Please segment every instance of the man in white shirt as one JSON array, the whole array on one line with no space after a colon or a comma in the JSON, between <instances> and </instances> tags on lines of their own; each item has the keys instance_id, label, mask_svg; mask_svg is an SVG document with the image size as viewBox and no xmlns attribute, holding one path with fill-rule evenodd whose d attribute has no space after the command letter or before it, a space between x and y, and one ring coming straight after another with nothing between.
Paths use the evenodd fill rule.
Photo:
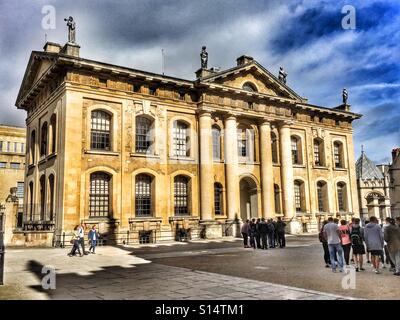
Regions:
<instances>
[{"instance_id":1,"label":"man in white shirt","mask_svg":"<svg viewBox=\"0 0 400 320\"><path fill-rule=\"evenodd\" d=\"M324 236L328 243L328 247L330 255L331 266L333 272L336 272L336 259L339 266L340 272L343 272L344 261L343 260L343 249L341 243L341 239L339 227L335 222L334 224L334 218L330 217L327 224L324 227L323 232Z\"/></svg>"}]
</instances>

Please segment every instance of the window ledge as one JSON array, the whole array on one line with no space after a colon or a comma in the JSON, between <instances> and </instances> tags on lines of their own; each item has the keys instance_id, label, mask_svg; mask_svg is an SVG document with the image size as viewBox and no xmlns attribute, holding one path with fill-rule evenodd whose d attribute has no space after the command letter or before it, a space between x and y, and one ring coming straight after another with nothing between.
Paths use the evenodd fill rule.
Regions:
<instances>
[{"instance_id":1,"label":"window ledge","mask_svg":"<svg viewBox=\"0 0 400 320\"><path fill-rule=\"evenodd\" d=\"M220 159L213 159L213 163L216 164L223 164L224 162L224 160Z\"/></svg>"},{"instance_id":2,"label":"window ledge","mask_svg":"<svg viewBox=\"0 0 400 320\"><path fill-rule=\"evenodd\" d=\"M336 167L332 169L335 171L347 171L347 168L338 168Z\"/></svg>"},{"instance_id":3,"label":"window ledge","mask_svg":"<svg viewBox=\"0 0 400 320\"><path fill-rule=\"evenodd\" d=\"M141 216L136 216L138 217L130 218L129 217L129 222L133 222L146 221L155 221L159 222L162 221L162 217L145 216L139 217Z\"/></svg>"},{"instance_id":4,"label":"window ledge","mask_svg":"<svg viewBox=\"0 0 400 320\"><path fill-rule=\"evenodd\" d=\"M47 160L45 157L41 159L40 160L38 163L39 165L44 164Z\"/></svg>"},{"instance_id":5,"label":"window ledge","mask_svg":"<svg viewBox=\"0 0 400 320\"><path fill-rule=\"evenodd\" d=\"M191 220L199 220L199 217L195 217L191 215L187 214L189 215L184 215L176 216L176 215L169 217L169 221L174 221Z\"/></svg>"},{"instance_id":6,"label":"window ledge","mask_svg":"<svg viewBox=\"0 0 400 320\"><path fill-rule=\"evenodd\" d=\"M293 164L293 166L292 164L293 168L304 168L305 170L306 166L302 164Z\"/></svg>"},{"instance_id":7,"label":"window ledge","mask_svg":"<svg viewBox=\"0 0 400 320\"><path fill-rule=\"evenodd\" d=\"M195 161L195 159L191 157L169 157L169 160L184 161Z\"/></svg>"},{"instance_id":8,"label":"window ledge","mask_svg":"<svg viewBox=\"0 0 400 320\"><path fill-rule=\"evenodd\" d=\"M280 163L273 163L273 166L278 167L282 166L281 165Z\"/></svg>"},{"instance_id":9,"label":"window ledge","mask_svg":"<svg viewBox=\"0 0 400 320\"><path fill-rule=\"evenodd\" d=\"M238 164L251 165L258 165L261 164L257 161L252 161L240 160L239 159Z\"/></svg>"},{"instance_id":10,"label":"window ledge","mask_svg":"<svg viewBox=\"0 0 400 320\"><path fill-rule=\"evenodd\" d=\"M134 153L130 153L131 158L132 157L147 158L153 158L158 159L161 157L158 155L150 154Z\"/></svg>"},{"instance_id":11,"label":"window ledge","mask_svg":"<svg viewBox=\"0 0 400 320\"><path fill-rule=\"evenodd\" d=\"M99 150L84 150L85 155L86 154L101 155L115 156L119 156L121 154L118 152L109 151Z\"/></svg>"},{"instance_id":12,"label":"window ledge","mask_svg":"<svg viewBox=\"0 0 400 320\"><path fill-rule=\"evenodd\" d=\"M314 169L323 170L328 170L330 169L326 166L320 166L314 165L313 167Z\"/></svg>"}]
</instances>

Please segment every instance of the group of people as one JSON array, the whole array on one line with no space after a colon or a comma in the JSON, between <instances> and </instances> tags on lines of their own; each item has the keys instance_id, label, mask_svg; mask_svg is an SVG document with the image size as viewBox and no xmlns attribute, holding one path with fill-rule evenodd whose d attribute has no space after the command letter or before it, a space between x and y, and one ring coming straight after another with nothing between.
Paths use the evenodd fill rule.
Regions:
<instances>
[{"instance_id":1,"label":"group of people","mask_svg":"<svg viewBox=\"0 0 400 320\"><path fill-rule=\"evenodd\" d=\"M73 246L71 250L68 254L70 257L78 255L81 257L90 253L95 254L95 250L99 239L99 234L94 224L88 234L88 238L90 246L89 248L89 252L85 251L85 232L86 226L83 222L81 225L77 225L74 229L73 235L72 236L71 243Z\"/></svg>"},{"instance_id":2,"label":"group of people","mask_svg":"<svg viewBox=\"0 0 400 320\"><path fill-rule=\"evenodd\" d=\"M267 250L269 246L269 248L274 248L278 246L283 249L286 245L285 234L285 228L286 224L279 216L277 221L270 219L266 220L265 218L251 219L252 220L247 219L243 224L241 228L241 233L243 237L244 248L248 248L261 249ZM250 240L250 246L249 243L249 238Z\"/></svg>"},{"instance_id":3,"label":"group of people","mask_svg":"<svg viewBox=\"0 0 400 320\"><path fill-rule=\"evenodd\" d=\"M328 220L323 222L323 226L319 234L319 239L322 244L324 252L324 260L327 268L331 268L334 273L338 266L341 273L343 271L344 265L349 266L351 261L354 263L356 272L365 271L363 267L364 255L367 255L367 263L372 264L373 269L376 274L381 274L380 267L386 268L385 263L390 265L390 269L396 276L400 276L400 216L395 219L386 217L385 224L381 225L376 217L371 217L369 221L365 221L365 227L361 226L359 218L353 218L349 224L346 220L341 220L339 226L339 220L331 217Z\"/></svg>"}]
</instances>

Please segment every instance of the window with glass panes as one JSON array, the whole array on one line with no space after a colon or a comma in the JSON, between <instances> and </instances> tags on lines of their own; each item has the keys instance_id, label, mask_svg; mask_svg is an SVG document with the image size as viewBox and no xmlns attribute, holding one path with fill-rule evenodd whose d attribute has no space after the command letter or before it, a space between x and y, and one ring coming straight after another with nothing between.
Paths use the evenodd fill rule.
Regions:
<instances>
[{"instance_id":1,"label":"window with glass panes","mask_svg":"<svg viewBox=\"0 0 400 320\"><path fill-rule=\"evenodd\" d=\"M188 201L188 182L189 182L187 178L182 176L179 176L174 178L174 209L175 215L185 215L189 214Z\"/></svg>"},{"instance_id":2,"label":"window with glass panes","mask_svg":"<svg viewBox=\"0 0 400 320\"><path fill-rule=\"evenodd\" d=\"M174 124L173 131L173 154L176 156L180 157L184 157L188 156L188 148L187 144L188 140L188 127L185 123L178 121L177 120Z\"/></svg>"},{"instance_id":3,"label":"window with glass panes","mask_svg":"<svg viewBox=\"0 0 400 320\"><path fill-rule=\"evenodd\" d=\"M223 204L222 200L223 198L222 189L222 185L218 183L215 183L214 186L214 201L215 215L222 215L223 213Z\"/></svg>"},{"instance_id":4,"label":"window with glass panes","mask_svg":"<svg viewBox=\"0 0 400 320\"><path fill-rule=\"evenodd\" d=\"M337 187L338 204L338 208L340 212L345 211L344 193L344 185L342 184L338 184Z\"/></svg>"},{"instance_id":5,"label":"window with glass panes","mask_svg":"<svg viewBox=\"0 0 400 320\"><path fill-rule=\"evenodd\" d=\"M101 172L91 173L90 180L89 205L89 213L91 217L108 217L110 212L110 177L108 174Z\"/></svg>"},{"instance_id":6,"label":"window with glass panes","mask_svg":"<svg viewBox=\"0 0 400 320\"><path fill-rule=\"evenodd\" d=\"M334 157L335 167L340 168L341 166L341 156L340 151L341 147L339 143L335 143L334 146Z\"/></svg>"},{"instance_id":7,"label":"window with glass panes","mask_svg":"<svg viewBox=\"0 0 400 320\"><path fill-rule=\"evenodd\" d=\"M3 141L0 141L0 152L3 151Z\"/></svg>"},{"instance_id":8,"label":"window with glass panes","mask_svg":"<svg viewBox=\"0 0 400 320\"><path fill-rule=\"evenodd\" d=\"M216 127L213 127L212 130L212 139L213 155L213 159L216 160L220 160L221 158L221 136L220 129Z\"/></svg>"},{"instance_id":9,"label":"window with glass panes","mask_svg":"<svg viewBox=\"0 0 400 320\"><path fill-rule=\"evenodd\" d=\"M302 207L301 190L301 186L300 182L296 181L294 185L294 189L295 203L296 212L300 212L302 211Z\"/></svg>"},{"instance_id":10,"label":"window with glass panes","mask_svg":"<svg viewBox=\"0 0 400 320\"><path fill-rule=\"evenodd\" d=\"M277 139L275 133L271 133L272 155L272 159L273 163L278 163L278 144Z\"/></svg>"},{"instance_id":11,"label":"window with glass panes","mask_svg":"<svg viewBox=\"0 0 400 320\"><path fill-rule=\"evenodd\" d=\"M17 152L18 143L16 142L14 142L14 152Z\"/></svg>"},{"instance_id":12,"label":"window with glass panes","mask_svg":"<svg viewBox=\"0 0 400 320\"><path fill-rule=\"evenodd\" d=\"M17 192L16 194L18 198L23 198L24 196L24 182L17 182Z\"/></svg>"},{"instance_id":13,"label":"window with glass panes","mask_svg":"<svg viewBox=\"0 0 400 320\"><path fill-rule=\"evenodd\" d=\"M135 180L135 212L136 216L151 216L152 212L151 211L151 193L152 195L151 188L152 179L149 175L141 174L136 176Z\"/></svg>"},{"instance_id":14,"label":"window with glass panes","mask_svg":"<svg viewBox=\"0 0 400 320\"><path fill-rule=\"evenodd\" d=\"M321 165L320 152L320 142L317 140L315 140L314 143L314 161L315 165L319 166Z\"/></svg>"},{"instance_id":15,"label":"window with glass panes","mask_svg":"<svg viewBox=\"0 0 400 320\"><path fill-rule=\"evenodd\" d=\"M91 149L97 150L101 150L110 151L111 149L111 115L103 111L97 110L91 112Z\"/></svg>"},{"instance_id":16,"label":"window with glass panes","mask_svg":"<svg viewBox=\"0 0 400 320\"><path fill-rule=\"evenodd\" d=\"M298 139L294 137L291 138L291 143L292 159L292 163L295 164L299 164L299 156L298 143Z\"/></svg>"},{"instance_id":17,"label":"window with glass panes","mask_svg":"<svg viewBox=\"0 0 400 320\"><path fill-rule=\"evenodd\" d=\"M239 157L246 157L247 155L247 141L246 130L240 129L239 129L237 133L238 139L237 137L238 145L238 153Z\"/></svg>"},{"instance_id":18,"label":"window with glass panes","mask_svg":"<svg viewBox=\"0 0 400 320\"><path fill-rule=\"evenodd\" d=\"M324 198L323 189L324 185L322 183L318 183L317 186L317 192L318 208L319 212L325 212L324 203Z\"/></svg>"},{"instance_id":19,"label":"window with glass panes","mask_svg":"<svg viewBox=\"0 0 400 320\"><path fill-rule=\"evenodd\" d=\"M141 154L149 153L151 150L152 141L151 136L151 129L152 121L144 117L137 117L136 120L136 153L143 153Z\"/></svg>"}]
</instances>

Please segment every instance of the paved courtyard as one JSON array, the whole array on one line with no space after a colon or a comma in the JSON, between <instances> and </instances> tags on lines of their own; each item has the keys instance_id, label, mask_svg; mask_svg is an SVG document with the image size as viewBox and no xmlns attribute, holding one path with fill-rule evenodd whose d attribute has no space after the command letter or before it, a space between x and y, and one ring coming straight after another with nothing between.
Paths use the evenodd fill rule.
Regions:
<instances>
[{"instance_id":1,"label":"paved courtyard","mask_svg":"<svg viewBox=\"0 0 400 320\"><path fill-rule=\"evenodd\" d=\"M344 299L351 298L396 299L400 298L400 277L394 277L387 269L380 275L373 274L367 265L367 271L356 275L356 289L342 289L343 274L333 274L329 269L325 269L321 256L321 248L315 237L289 237L287 249L254 250L242 248L241 242L234 239L222 241L198 241L190 243L175 243L159 245L120 247L98 247L97 254L81 257L66 257L67 249L8 249L6 257L6 286L0 286L0 299L198 299L224 300L247 299ZM56 270L56 290L43 290L41 284L43 266L54 266Z\"/></svg>"}]
</instances>

